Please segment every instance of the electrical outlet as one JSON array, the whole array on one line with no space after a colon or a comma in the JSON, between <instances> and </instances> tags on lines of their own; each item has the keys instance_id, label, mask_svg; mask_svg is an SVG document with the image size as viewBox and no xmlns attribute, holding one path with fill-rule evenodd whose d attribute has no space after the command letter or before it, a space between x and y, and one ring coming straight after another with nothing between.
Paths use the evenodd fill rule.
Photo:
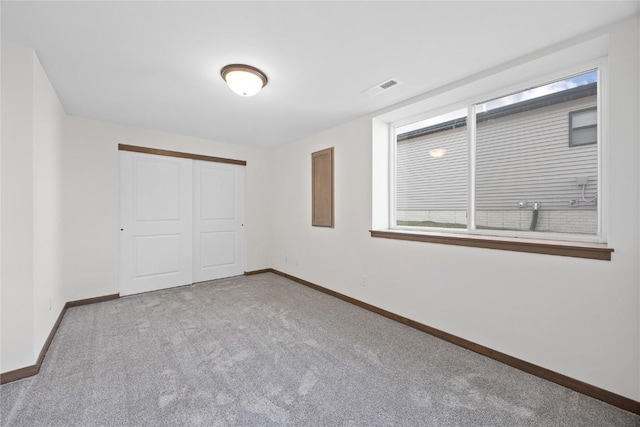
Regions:
<instances>
[{"instance_id":1,"label":"electrical outlet","mask_svg":"<svg viewBox=\"0 0 640 427\"><path fill-rule=\"evenodd\" d=\"M288 263L288 258L286 255L284 258L285 263Z\"/></svg>"},{"instance_id":2,"label":"electrical outlet","mask_svg":"<svg viewBox=\"0 0 640 427\"><path fill-rule=\"evenodd\" d=\"M577 176L576 179L576 184L579 186L586 186L588 183L588 176Z\"/></svg>"},{"instance_id":3,"label":"electrical outlet","mask_svg":"<svg viewBox=\"0 0 640 427\"><path fill-rule=\"evenodd\" d=\"M362 275L361 278L361 286L366 287L367 285L367 277L366 275Z\"/></svg>"},{"instance_id":4,"label":"electrical outlet","mask_svg":"<svg viewBox=\"0 0 640 427\"><path fill-rule=\"evenodd\" d=\"M49 311L51 311L52 307L52 301L50 296L49 298Z\"/></svg>"}]
</instances>

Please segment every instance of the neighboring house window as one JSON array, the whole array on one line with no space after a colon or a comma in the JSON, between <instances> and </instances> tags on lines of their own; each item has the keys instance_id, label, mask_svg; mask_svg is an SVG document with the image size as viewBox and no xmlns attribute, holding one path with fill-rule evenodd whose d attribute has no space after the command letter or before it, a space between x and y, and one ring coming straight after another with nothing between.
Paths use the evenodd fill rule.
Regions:
<instances>
[{"instance_id":1,"label":"neighboring house window","mask_svg":"<svg viewBox=\"0 0 640 427\"><path fill-rule=\"evenodd\" d=\"M580 146L590 144L595 144L597 141L597 108L594 107L576 111L569 112L569 146Z\"/></svg>"},{"instance_id":2,"label":"neighboring house window","mask_svg":"<svg viewBox=\"0 0 640 427\"><path fill-rule=\"evenodd\" d=\"M460 231L482 234L521 236L539 236L544 233L552 238L565 238L569 235L597 236L599 231L599 215L597 199L599 181L597 133L598 70L593 70L479 103L470 103L464 108L394 127L394 157L392 227ZM578 150L570 147L585 146Z\"/></svg>"}]
</instances>

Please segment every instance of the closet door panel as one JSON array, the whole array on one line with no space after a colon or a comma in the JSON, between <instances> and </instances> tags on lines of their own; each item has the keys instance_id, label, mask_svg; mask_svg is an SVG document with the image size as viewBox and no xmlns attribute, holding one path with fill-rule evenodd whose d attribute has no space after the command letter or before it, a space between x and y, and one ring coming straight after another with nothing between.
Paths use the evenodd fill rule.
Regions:
<instances>
[{"instance_id":1,"label":"closet door panel","mask_svg":"<svg viewBox=\"0 0 640 427\"><path fill-rule=\"evenodd\" d=\"M244 274L245 265L244 249L244 167L230 164L199 161L194 161L194 258L193 269L195 282L210 280Z\"/></svg>"},{"instance_id":2,"label":"closet door panel","mask_svg":"<svg viewBox=\"0 0 640 427\"><path fill-rule=\"evenodd\" d=\"M119 283L121 296L193 283L192 258L193 249L192 198L192 160L130 152L120 151L119 212L120 231L119 240Z\"/></svg>"}]
</instances>

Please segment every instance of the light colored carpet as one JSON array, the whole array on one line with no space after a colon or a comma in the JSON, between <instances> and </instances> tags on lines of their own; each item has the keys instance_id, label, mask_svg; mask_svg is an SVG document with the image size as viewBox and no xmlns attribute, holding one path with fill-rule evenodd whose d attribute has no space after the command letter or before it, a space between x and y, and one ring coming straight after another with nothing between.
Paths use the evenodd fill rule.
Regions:
<instances>
[{"instance_id":1,"label":"light colored carpet","mask_svg":"<svg viewBox=\"0 0 640 427\"><path fill-rule=\"evenodd\" d=\"M640 426L640 417L468 351L273 274L268 274L227 279L68 309L38 376L0 386L1 424L7 426L63 425L226 426L269 426L274 425L323 426Z\"/></svg>"}]
</instances>

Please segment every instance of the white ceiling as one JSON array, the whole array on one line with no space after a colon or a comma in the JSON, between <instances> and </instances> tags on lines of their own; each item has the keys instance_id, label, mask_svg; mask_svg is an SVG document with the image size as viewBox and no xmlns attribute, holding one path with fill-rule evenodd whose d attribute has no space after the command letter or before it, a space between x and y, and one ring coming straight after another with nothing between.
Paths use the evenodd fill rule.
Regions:
<instances>
[{"instance_id":1,"label":"white ceiling","mask_svg":"<svg viewBox=\"0 0 640 427\"><path fill-rule=\"evenodd\" d=\"M380 109L639 12L638 2L539 2L209 2L12 2L2 1L2 39L34 47L68 114L265 148L294 141L349 120ZM218 73L228 63L247 63L261 68L269 77L269 85L253 98L241 98L227 88ZM367 97L360 92L393 76L403 83L375 97Z\"/></svg>"}]
</instances>

